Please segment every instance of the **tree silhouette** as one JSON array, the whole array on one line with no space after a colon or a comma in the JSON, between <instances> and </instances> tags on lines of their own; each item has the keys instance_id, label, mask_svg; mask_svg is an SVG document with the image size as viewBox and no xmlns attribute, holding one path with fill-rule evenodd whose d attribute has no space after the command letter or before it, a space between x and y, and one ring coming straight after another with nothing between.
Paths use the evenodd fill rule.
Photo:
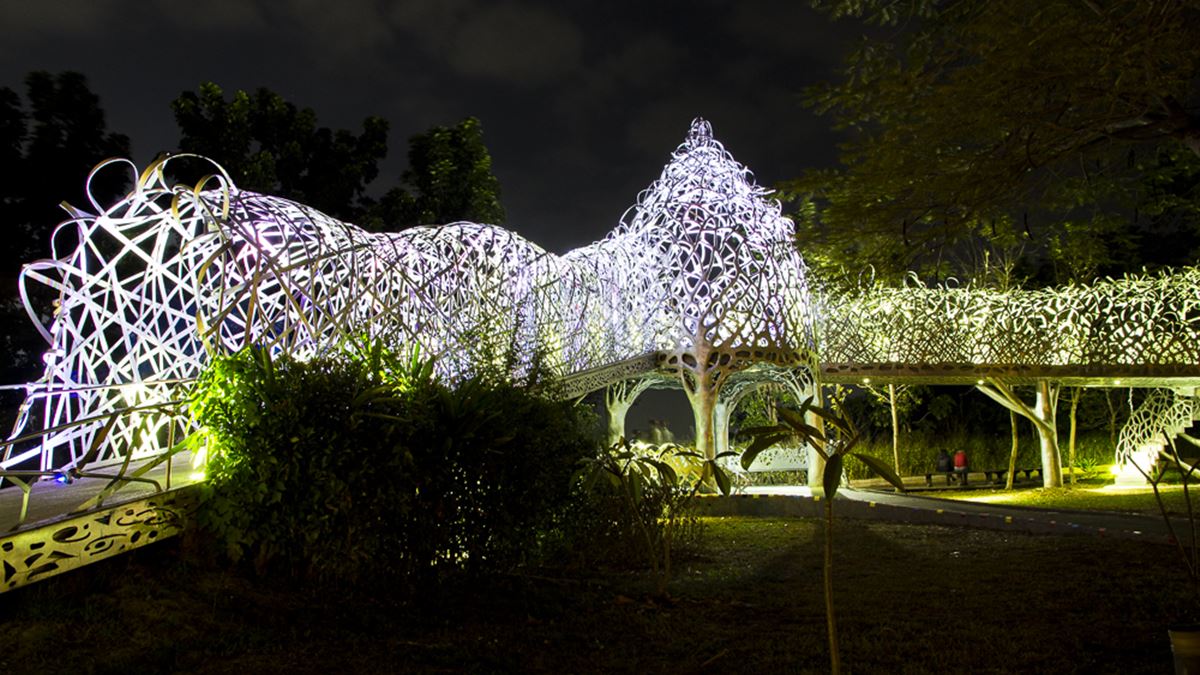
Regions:
<instances>
[{"instance_id":1,"label":"tree silhouette","mask_svg":"<svg viewBox=\"0 0 1200 675\"><path fill-rule=\"evenodd\" d=\"M18 94L10 88L0 88L0 218L6 239L0 254L0 347L7 356L0 363L0 382L9 383L35 379L40 368L39 358L45 347L18 299L16 284L21 265L51 255L50 238L55 226L67 217L59 205L64 202L85 210L92 210L85 187L87 177L96 164L109 157L127 157L131 151L128 137L108 131L104 112L82 73L72 72L52 73L36 71L25 76L27 109ZM103 171L91 185L91 195L102 207L122 196L128 185L128 172ZM48 313L50 298L32 298L39 311Z\"/></svg>"},{"instance_id":2,"label":"tree silhouette","mask_svg":"<svg viewBox=\"0 0 1200 675\"><path fill-rule=\"evenodd\" d=\"M25 81L29 110L25 110L18 95L10 88L0 88L0 205L8 238L0 262L0 277L14 279L21 264L50 254L49 237L53 227L66 218L59 205L65 201L86 210L91 209L85 190L86 178L98 162L111 157L126 157L131 153L128 136L107 132L105 115L98 98L89 88L85 76L75 72L51 73L36 71L28 74ZM103 205L122 195L128 185L128 174L115 171L102 173L92 185L92 195Z\"/></svg>"},{"instance_id":3,"label":"tree silhouette","mask_svg":"<svg viewBox=\"0 0 1200 675\"><path fill-rule=\"evenodd\" d=\"M491 172L491 157L483 141L482 124L477 118L469 117L452 127L434 127L409 139L409 169L404 172L402 179L407 188L394 188L384 195L375 209L368 225L374 229L399 229L416 225L443 224L459 221L499 224L504 223L504 211L499 200L500 188L498 180Z\"/></svg>"},{"instance_id":4,"label":"tree silhouette","mask_svg":"<svg viewBox=\"0 0 1200 675\"><path fill-rule=\"evenodd\" d=\"M821 0L816 3L837 16L859 17L887 26L853 52L839 82L809 91L809 104L849 134L839 169L812 173L786 187L813 200L810 250L819 249L836 261L875 264L878 271L900 272L913 266L943 276L964 239L1029 242L1025 250L1054 271L1041 281L1059 281L1138 266L1125 250L1168 229L1189 234L1171 250L1141 245L1148 264L1174 262L1181 245L1190 253L1200 242L1200 220L1195 216L1200 176L1200 4L1193 0L1117 0L1110 2L1035 0L940 2L933 0Z\"/></svg>"},{"instance_id":5,"label":"tree silhouette","mask_svg":"<svg viewBox=\"0 0 1200 675\"><path fill-rule=\"evenodd\" d=\"M316 113L310 108L300 108L264 87L252 94L238 90L227 100L220 86L206 81L197 92L185 91L171 103L181 134L179 150L202 155L218 162L241 188L291 199L305 204L345 221L361 222L370 203L363 198L367 187L378 175L377 165L387 154L388 122L374 115L364 119L362 132L357 135L349 130L318 127ZM203 173L211 173L212 166L193 166L177 172L176 178L192 183Z\"/></svg>"}]
</instances>

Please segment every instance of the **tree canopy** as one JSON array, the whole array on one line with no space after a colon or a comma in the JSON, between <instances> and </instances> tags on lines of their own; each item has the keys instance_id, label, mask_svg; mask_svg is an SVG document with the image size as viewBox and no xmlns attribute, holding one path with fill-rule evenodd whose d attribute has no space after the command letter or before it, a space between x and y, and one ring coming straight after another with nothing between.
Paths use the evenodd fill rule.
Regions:
<instances>
[{"instance_id":1,"label":"tree canopy","mask_svg":"<svg viewBox=\"0 0 1200 675\"><path fill-rule=\"evenodd\" d=\"M84 187L89 173L99 162L111 157L127 157L130 153L129 137L109 132L100 100L90 89L85 76L75 72L50 73L36 70L25 77L26 104L11 88L0 88L0 218L7 232L7 238L0 261L0 278L13 279L23 263L50 255L49 237L54 227L67 217L59 205L65 201L86 210L91 209ZM92 186L93 195L102 205L122 195L127 187L128 176L124 171L103 172Z\"/></svg>"},{"instance_id":2,"label":"tree canopy","mask_svg":"<svg viewBox=\"0 0 1200 675\"><path fill-rule=\"evenodd\" d=\"M915 267L936 276L978 266L979 248L1021 252L1029 275L1040 269L1045 281L1076 279L1129 267L1194 262L1200 238L1200 54L1200 3L1195 0L966 0L819 0L813 3L836 17L851 17L882 25L852 53L838 82L811 89L807 102L847 133L840 168L808 174L782 187L798 199L810 224L801 244L818 266L873 264L884 275Z\"/></svg>"},{"instance_id":3,"label":"tree canopy","mask_svg":"<svg viewBox=\"0 0 1200 675\"><path fill-rule=\"evenodd\" d=\"M240 188L280 196L300 202L340 219L372 229L394 231L420 224L442 224L459 220L503 223L503 210L499 202L499 183L491 172L491 158L482 139L482 124L471 117L452 127L435 127L409 140L409 168L400 176L404 185L390 188L378 201L367 194L371 184L379 176L378 163L387 156L389 124L379 116L365 117L361 134L318 126L316 113L310 108L301 108L263 87L252 94L237 90L229 98L217 84L203 83L198 92L184 92L171 104L181 133L179 150L212 158L228 172ZM190 166L178 179L191 182L212 170L210 166Z\"/></svg>"},{"instance_id":4,"label":"tree canopy","mask_svg":"<svg viewBox=\"0 0 1200 675\"><path fill-rule=\"evenodd\" d=\"M185 91L171 103L181 133L180 150L205 156L216 161L231 175L238 187L292 199L346 221L359 221L370 204L363 199L367 187L378 175L378 164L387 154L388 122L380 117L370 116L364 119L362 133L318 127L316 113L310 108L300 108L264 87L251 94L237 90L228 100L219 85L207 81L200 86L199 92ZM210 172L212 167L202 167L196 171ZM180 176L191 181L199 176Z\"/></svg>"},{"instance_id":5,"label":"tree canopy","mask_svg":"<svg viewBox=\"0 0 1200 675\"><path fill-rule=\"evenodd\" d=\"M483 139L482 124L477 118L469 117L452 127L434 127L409 139L409 167L401 177L406 187L395 188L385 194L374 214L372 226L379 227L386 225L405 227L426 224L444 224L462 220L501 225L504 221L504 210L499 201L500 185L491 170L492 160Z\"/></svg>"},{"instance_id":6,"label":"tree canopy","mask_svg":"<svg viewBox=\"0 0 1200 675\"><path fill-rule=\"evenodd\" d=\"M0 348L7 357L0 364L0 382L27 381L36 377L45 344L30 322L16 294L16 279L22 264L51 255L50 237L56 225L68 216L59 206L64 201L85 210L92 210L84 186L91 170L105 158L130 156L129 137L108 131L105 114L84 76L75 72L49 73L35 70L25 77L25 102L12 88L0 87L0 218L6 238L0 254ZM128 172L110 171L101 173L91 185L91 194L102 207L115 200L128 188ZM35 294L32 302L49 310L49 298Z\"/></svg>"}]
</instances>

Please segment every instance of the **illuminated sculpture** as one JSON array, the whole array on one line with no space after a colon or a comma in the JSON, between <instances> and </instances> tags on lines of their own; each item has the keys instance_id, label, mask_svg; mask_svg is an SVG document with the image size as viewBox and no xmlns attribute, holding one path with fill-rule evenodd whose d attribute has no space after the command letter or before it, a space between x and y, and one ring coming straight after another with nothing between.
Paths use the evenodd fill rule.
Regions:
<instances>
[{"instance_id":1,"label":"illuminated sculpture","mask_svg":"<svg viewBox=\"0 0 1200 675\"><path fill-rule=\"evenodd\" d=\"M1092 284L1030 290L999 291L995 289L948 285L928 287L916 282L900 287L866 287L855 292L822 297L822 361L829 364L903 363L918 366L930 364L972 364L974 373L981 373L980 367L996 366L999 373L1012 366L1074 369L1065 375L1085 373L1101 380L1106 370L1115 373L1145 372L1149 376L1167 377L1200 364L1200 268L1186 268L1175 272L1096 281Z\"/></svg>"},{"instance_id":2,"label":"illuminated sculpture","mask_svg":"<svg viewBox=\"0 0 1200 675\"><path fill-rule=\"evenodd\" d=\"M867 286L850 293L824 295L821 299L821 361L826 375L859 371L886 364L897 377L968 383L983 377L1022 380L1040 379L1094 386L1177 386L1187 391L1180 396L1165 388L1149 396L1128 422L1118 441L1116 462L1123 465L1150 446L1164 444L1164 432L1173 435L1183 428L1179 420L1191 417L1200 352L1200 270L1195 267L1152 275L1136 275L1056 288L1007 291L949 284L930 288L914 281L902 287Z\"/></svg>"},{"instance_id":3,"label":"illuminated sculpture","mask_svg":"<svg viewBox=\"0 0 1200 675\"><path fill-rule=\"evenodd\" d=\"M195 189L168 186L161 162L141 174L130 196L96 216L78 213L59 230L78 229L74 250L28 266L21 281L48 285L60 298L50 327L38 326L50 344L43 379L29 385L15 434L45 430L37 442L9 444L0 467L8 468L36 459L43 470L161 454L187 427L170 406L213 354L255 345L303 358L337 349L351 339L376 338L436 357L436 367L449 379L471 371L480 360L506 358L520 375L536 353L573 395L653 371L678 378L694 402L704 450L713 453L713 414L723 383L736 373L811 365L814 345L803 264L792 243L793 225L712 136L708 123L698 119L668 166L613 233L598 243L557 257L503 228L464 222L374 235L287 200L240 191L222 174Z\"/></svg>"},{"instance_id":4,"label":"illuminated sculpture","mask_svg":"<svg viewBox=\"0 0 1200 675\"><path fill-rule=\"evenodd\" d=\"M375 235L290 201L238 190L224 173L194 188L167 185L161 162L143 172L128 197L94 216L78 212L56 232L52 259L33 263L22 274L23 293L31 283L49 287L58 297L54 318L40 329L50 345L43 377L30 385L0 469L36 464L42 471L161 455L189 430L177 402L212 355L255 345L303 358L343 348L348 340L377 339L434 356L441 375L454 380L489 359L510 365L519 377L537 357L560 380L562 396L576 396L613 385L608 401L616 417L649 385L683 387L694 411L698 447L709 456L728 446L728 418L742 396L764 381L781 384L801 398L815 389L818 370L831 380L874 367L898 379L923 377L932 369L947 382L979 377L1066 378L1097 385L1116 385L1118 374L1159 386L1181 376L1195 377L1200 360L1200 270L1036 291L1001 292L967 287L864 288L852 293L811 296L791 221L713 137L708 123L698 119L665 168L606 239L558 257L502 228L465 222ZM1152 404L1120 450L1125 460L1133 443L1172 422L1181 406Z\"/></svg>"}]
</instances>

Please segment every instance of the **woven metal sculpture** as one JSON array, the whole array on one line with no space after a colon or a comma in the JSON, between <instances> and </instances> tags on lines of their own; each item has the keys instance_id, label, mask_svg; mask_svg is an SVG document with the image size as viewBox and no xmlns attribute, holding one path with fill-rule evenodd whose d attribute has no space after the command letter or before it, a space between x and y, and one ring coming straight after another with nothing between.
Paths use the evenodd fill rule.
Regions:
<instances>
[{"instance_id":1,"label":"woven metal sculpture","mask_svg":"<svg viewBox=\"0 0 1200 675\"><path fill-rule=\"evenodd\" d=\"M930 288L915 282L903 287L869 287L847 294L825 294L821 299L822 361L835 364L901 363L906 364L969 364L977 366L1075 366L1086 372L1100 373L1113 366L1195 366L1200 363L1200 269L1188 268L1174 272L1100 280L1093 284L1034 290L997 291L992 289L944 285Z\"/></svg>"},{"instance_id":2,"label":"woven metal sculpture","mask_svg":"<svg viewBox=\"0 0 1200 675\"><path fill-rule=\"evenodd\" d=\"M43 470L159 455L190 429L175 404L212 356L253 345L302 358L343 349L350 340L376 339L433 356L442 375L453 380L489 362L506 364L518 378L537 360L561 381L563 396L574 396L638 377L684 388L694 411L698 446L710 456L727 443L727 419L743 393L762 381L784 382L798 391L812 391L818 359L827 376L884 364L893 377L945 377L1069 376L1117 386L1121 372L1159 386L1182 373L1194 378L1200 361L1200 269L1034 291L1001 292L967 286L879 288L811 299L804 264L793 243L794 226L715 138L707 121L697 120L662 172L605 239L557 256L503 228L465 222L375 235L288 200L238 190L222 171L195 188L169 185L161 162L141 173L128 197L94 215L77 212L56 231L51 259L30 264L22 273L22 291L45 285L58 297L53 319L37 326L49 343L44 376L30 385L0 468L35 465ZM613 399L628 407L631 393Z\"/></svg>"},{"instance_id":3,"label":"woven metal sculpture","mask_svg":"<svg viewBox=\"0 0 1200 675\"><path fill-rule=\"evenodd\" d=\"M1174 437L1190 427L1195 420L1197 409L1195 396L1181 395L1171 390L1162 388L1152 390L1137 408L1131 411L1130 417L1120 432L1117 445L1118 464L1132 471L1126 471L1126 478L1138 483L1142 477L1137 469L1149 473L1158 459L1159 453L1165 446L1168 437Z\"/></svg>"},{"instance_id":4,"label":"woven metal sculpture","mask_svg":"<svg viewBox=\"0 0 1200 675\"><path fill-rule=\"evenodd\" d=\"M340 349L350 340L378 339L397 347L416 347L435 358L440 374L453 380L491 359L510 365L518 378L536 356L574 394L650 371L677 376L697 406L697 421L712 448L712 412L724 380L737 372L812 364L813 333L803 263L792 245L793 225L712 136L708 123L698 119L659 179L640 198L617 229L604 240L559 257L502 228L465 222L374 235L291 201L238 190L223 172L194 188L168 185L163 161L142 172L129 196L95 216L79 212L59 230L76 229L76 246L25 268L21 285L43 284L58 294L57 309L49 326L38 326L50 344L43 379L29 385L13 437L38 436L29 442L8 444L0 469L36 460L42 470L157 455L188 430L172 406L213 355L253 345L303 358Z\"/></svg>"}]
</instances>

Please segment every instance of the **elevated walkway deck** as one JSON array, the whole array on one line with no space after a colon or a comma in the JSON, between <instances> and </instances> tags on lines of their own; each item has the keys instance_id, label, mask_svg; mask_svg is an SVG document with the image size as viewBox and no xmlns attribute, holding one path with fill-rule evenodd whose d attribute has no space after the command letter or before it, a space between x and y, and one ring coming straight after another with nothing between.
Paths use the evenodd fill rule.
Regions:
<instances>
[{"instance_id":1,"label":"elevated walkway deck","mask_svg":"<svg viewBox=\"0 0 1200 675\"><path fill-rule=\"evenodd\" d=\"M1040 380L1051 380L1069 386L1095 386L1200 388L1200 364L1153 364L1131 365L1107 364L1055 365L941 364L890 363L828 363L820 364L822 382L845 384L879 383L948 384L973 385L988 377L1000 378L1012 384L1033 384Z\"/></svg>"},{"instance_id":2,"label":"elevated walkway deck","mask_svg":"<svg viewBox=\"0 0 1200 675\"><path fill-rule=\"evenodd\" d=\"M198 482L191 474L190 457L177 455L172 462L159 464L140 476L154 482L127 482L118 490L98 500L113 483L113 478L93 477L81 478L67 484L45 479L31 485L23 519L24 492L13 484L0 492L0 593L176 535L182 530L198 499ZM94 471L115 475L118 467ZM126 469L129 474L138 468L136 464Z\"/></svg>"}]
</instances>

